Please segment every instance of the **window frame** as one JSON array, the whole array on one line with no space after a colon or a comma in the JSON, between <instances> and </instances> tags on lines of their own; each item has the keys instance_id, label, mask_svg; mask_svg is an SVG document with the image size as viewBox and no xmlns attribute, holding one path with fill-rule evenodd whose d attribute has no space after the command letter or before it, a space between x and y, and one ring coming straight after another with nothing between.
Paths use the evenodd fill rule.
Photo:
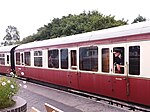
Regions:
<instances>
[{"instance_id":1,"label":"window frame","mask_svg":"<svg viewBox=\"0 0 150 112\"><path fill-rule=\"evenodd\" d=\"M127 47L124 45L121 46L113 46L112 49L113 59L112 57L113 65L113 73L116 74L126 74L126 66L125 68L126 64L125 62L126 62L127 55L126 54L127 52L126 51ZM117 54L117 56L119 51L119 56L116 57L115 55ZM120 71L118 70L118 66L119 64ZM121 57L121 58L118 57L122 56ZM117 60L117 64L116 62Z\"/></svg>"},{"instance_id":2,"label":"window frame","mask_svg":"<svg viewBox=\"0 0 150 112\"><path fill-rule=\"evenodd\" d=\"M33 61L34 67L43 67L43 50L34 50L33 53L34 63ZM41 62L39 63L35 63L35 58L40 58L41 58ZM35 55L35 52L41 52L37 55ZM40 65L35 65L38 64ZM40 59L36 59L38 60ZM40 53L41 53L41 54L40 55Z\"/></svg>"},{"instance_id":3,"label":"window frame","mask_svg":"<svg viewBox=\"0 0 150 112\"><path fill-rule=\"evenodd\" d=\"M111 60L110 62L111 66L110 71L111 69L110 73L115 76L127 76L128 74L128 69L127 65L128 61L128 49L127 45L129 44L126 43L119 43L110 45L111 47L111 58L110 56ZM120 66L124 68L124 73L115 73L114 70L114 57L113 48L119 48L122 47L124 48L124 59L123 57L124 61L123 61L124 63L125 64Z\"/></svg>"},{"instance_id":4,"label":"window frame","mask_svg":"<svg viewBox=\"0 0 150 112\"><path fill-rule=\"evenodd\" d=\"M79 47L79 56L78 54L79 58L79 70L81 71L92 72L97 72L98 74L99 71L99 67L100 69L99 64L99 46L98 45L94 45L92 46L83 46ZM83 56L82 55L82 60L80 60L81 59L80 55L81 57L80 53L81 54L80 50L81 48L85 48L85 49L89 48L91 50L94 48L97 48L96 51L97 49L97 56L96 54L97 58L96 57L97 61L94 61L98 64L96 64L96 68L94 69L95 68L91 68L88 70L89 69L85 69L81 68L81 61L83 60ZM89 52L90 54L86 54L89 55L88 57L92 56L90 57L92 58L90 58L92 63L93 63L92 60L94 59L93 56L94 56L93 53L95 52L91 52L91 53ZM93 54L91 56L91 54L92 53ZM91 65L90 65L91 67L93 66ZM92 48L92 47L93 47L93 48ZM94 50L95 50L95 49L94 49ZM88 52L87 52L87 53L88 53Z\"/></svg>"},{"instance_id":5,"label":"window frame","mask_svg":"<svg viewBox=\"0 0 150 112\"><path fill-rule=\"evenodd\" d=\"M7 65L10 65L10 54L6 54L6 61Z\"/></svg>"},{"instance_id":6,"label":"window frame","mask_svg":"<svg viewBox=\"0 0 150 112\"><path fill-rule=\"evenodd\" d=\"M47 64L48 68L56 68L58 69L60 66L60 62L59 64L60 58L60 50L58 49L48 49L47 52L47 59L48 61L47 62L48 66ZM50 62L49 58L50 56L49 52L51 51L57 51L57 56L59 57L55 58L51 57L53 58L51 58L52 60L51 61L53 62L54 59L54 62L56 58L57 62L57 64L56 62L57 66L53 65L55 66L51 67L49 65L49 60ZM52 63L52 64L56 64L55 63Z\"/></svg>"},{"instance_id":7,"label":"window frame","mask_svg":"<svg viewBox=\"0 0 150 112\"><path fill-rule=\"evenodd\" d=\"M21 65L21 57L20 56L21 52L16 52L15 55L15 61L16 65L19 65L17 66Z\"/></svg>"},{"instance_id":8,"label":"window frame","mask_svg":"<svg viewBox=\"0 0 150 112\"><path fill-rule=\"evenodd\" d=\"M101 61L100 66L101 66L101 70L99 70L103 73L110 73L110 72L111 63L110 65L111 60L110 56L111 58L111 52L110 54L111 48L109 46L103 47L99 50L101 50L100 54L101 53L100 57L99 55ZM104 71L103 70L103 58L104 60L103 55L103 50L106 50L104 49L108 49L108 57L109 55L108 60L108 72Z\"/></svg>"},{"instance_id":9,"label":"window frame","mask_svg":"<svg viewBox=\"0 0 150 112\"><path fill-rule=\"evenodd\" d=\"M25 66L31 66L31 52L30 51L26 51L24 52L24 64L25 64ZM29 53L29 55L28 55L30 58L26 58L26 53ZM27 62L27 59L29 61L29 64L26 63ZM28 59L29 59L29 60Z\"/></svg>"},{"instance_id":10,"label":"window frame","mask_svg":"<svg viewBox=\"0 0 150 112\"><path fill-rule=\"evenodd\" d=\"M0 61L1 59L3 60L1 61L0 62L0 65L6 65L5 58L5 56L7 56L5 53L0 53ZM8 57L6 57L6 58L7 58Z\"/></svg>"},{"instance_id":11,"label":"window frame","mask_svg":"<svg viewBox=\"0 0 150 112\"><path fill-rule=\"evenodd\" d=\"M69 69L69 49L67 48L61 48L60 51L60 69L64 69ZM66 68L64 66L62 63L62 57L61 59L62 55L61 52L62 54L62 50L67 50L67 62L66 60L67 64L66 62Z\"/></svg>"},{"instance_id":12,"label":"window frame","mask_svg":"<svg viewBox=\"0 0 150 112\"><path fill-rule=\"evenodd\" d=\"M128 46L128 74L131 76L140 76L141 72L141 46L139 45L135 45L133 44L132 46L132 44ZM137 46L140 48L139 53L140 53L139 58L139 73L137 74L131 74L130 71L130 47L136 47L134 46L138 47Z\"/></svg>"}]
</instances>

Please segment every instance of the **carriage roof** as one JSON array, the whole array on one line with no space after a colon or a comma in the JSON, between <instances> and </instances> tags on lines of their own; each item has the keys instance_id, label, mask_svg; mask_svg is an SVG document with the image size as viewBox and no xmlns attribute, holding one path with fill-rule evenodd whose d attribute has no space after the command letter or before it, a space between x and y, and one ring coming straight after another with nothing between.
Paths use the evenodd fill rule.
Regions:
<instances>
[{"instance_id":1,"label":"carriage roof","mask_svg":"<svg viewBox=\"0 0 150 112\"><path fill-rule=\"evenodd\" d=\"M0 47L0 52L10 52L12 48L13 48L18 45L11 45L9 46L4 46Z\"/></svg>"},{"instance_id":2,"label":"carriage roof","mask_svg":"<svg viewBox=\"0 0 150 112\"><path fill-rule=\"evenodd\" d=\"M105 39L119 37L133 35L143 34L146 33L150 33L150 21L145 21L147 22L143 22L127 25L122 26L106 29L95 31L79 34L63 37L60 37L52 39L51 39L40 41L35 41L30 43L24 44L21 45L16 48L16 50L23 49L33 48L40 47L55 45L67 44L72 43L84 42L88 41L97 40Z\"/></svg>"}]
</instances>

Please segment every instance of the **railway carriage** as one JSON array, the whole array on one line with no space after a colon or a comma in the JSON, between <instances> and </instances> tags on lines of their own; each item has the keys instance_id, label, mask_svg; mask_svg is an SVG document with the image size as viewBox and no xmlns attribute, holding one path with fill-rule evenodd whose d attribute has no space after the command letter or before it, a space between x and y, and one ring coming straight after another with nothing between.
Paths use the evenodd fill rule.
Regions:
<instances>
[{"instance_id":1,"label":"railway carriage","mask_svg":"<svg viewBox=\"0 0 150 112\"><path fill-rule=\"evenodd\" d=\"M10 46L6 46L0 47L0 73L6 74L7 73L11 73L9 72L14 71L15 67L14 58L14 50L16 46L17 48L17 45L12 45Z\"/></svg>"},{"instance_id":2,"label":"railway carriage","mask_svg":"<svg viewBox=\"0 0 150 112\"><path fill-rule=\"evenodd\" d=\"M19 70L20 72L24 72L23 77L31 78L34 79L67 87L96 94L98 94L122 100L150 106L150 62L149 58L150 50L150 22L143 22L135 24L122 26L108 29L81 34L74 35L70 36L47 40L34 42L20 45L15 50L15 58L16 70Z\"/></svg>"}]
</instances>

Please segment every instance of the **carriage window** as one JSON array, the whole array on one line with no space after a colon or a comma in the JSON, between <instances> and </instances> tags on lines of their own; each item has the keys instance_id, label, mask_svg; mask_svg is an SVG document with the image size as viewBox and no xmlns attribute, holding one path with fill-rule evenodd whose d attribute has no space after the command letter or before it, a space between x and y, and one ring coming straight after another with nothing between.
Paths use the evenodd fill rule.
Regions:
<instances>
[{"instance_id":1,"label":"carriage window","mask_svg":"<svg viewBox=\"0 0 150 112\"><path fill-rule=\"evenodd\" d=\"M64 69L68 69L68 49L61 49L60 53L61 51L61 68Z\"/></svg>"},{"instance_id":2,"label":"carriage window","mask_svg":"<svg viewBox=\"0 0 150 112\"><path fill-rule=\"evenodd\" d=\"M7 55L7 64L9 64L9 55Z\"/></svg>"},{"instance_id":3,"label":"carriage window","mask_svg":"<svg viewBox=\"0 0 150 112\"><path fill-rule=\"evenodd\" d=\"M24 60L23 53L21 53L21 64L24 65Z\"/></svg>"},{"instance_id":4,"label":"carriage window","mask_svg":"<svg viewBox=\"0 0 150 112\"><path fill-rule=\"evenodd\" d=\"M79 48L79 62L80 62L79 66L80 70L93 71L98 71L98 47L94 46L90 47L83 47Z\"/></svg>"},{"instance_id":5,"label":"carriage window","mask_svg":"<svg viewBox=\"0 0 150 112\"><path fill-rule=\"evenodd\" d=\"M48 67L51 68L59 68L59 50L55 49L57 50L48 50Z\"/></svg>"},{"instance_id":6,"label":"carriage window","mask_svg":"<svg viewBox=\"0 0 150 112\"><path fill-rule=\"evenodd\" d=\"M115 73L124 74L124 47L114 47L113 50L113 64L114 64L113 68L113 72Z\"/></svg>"},{"instance_id":7,"label":"carriage window","mask_svg":"<svg viewBox=\"0 0 150 112\"><path fill-rule=\"evenodd\" d=\"M109 56L110 58L109 53L109 48L103 48L102 51L102 72L106 72L109 73Z\"/></svg>"},{"instance_id":8,"label":"carriage window","mask_svg":"<svg viewBox=\"0 0 150 112\"><path fill-rule=\"evenodd\" d=\"M71 66L77 66L77 59L76 54L76 50L71 50Z\"/></svg>"},{"instance_id":9,"label":"carriage window","mask_svg":"<svg viewBox=\"0 0 150 112\"><path fill-rule=\"evenodd\" d=\"M25 65L26 66L30 66L31 65L31 61L30 52L24 52Z\"/></svg>"},{"instance_id":10,"label":"carriage window","mask_svg":"<svg viewBox=\"0 0 150 112\"><path fill-rule=\"evenodd\" d=\"M34 51L34 66L41 67L42 67L42 51Z\"/></svg>"},{"instance_id":11,"label":"carriage window","mask_svg":"<svg viewBox=\"0 0 150 112\"><path fill-rule=\"evenodd\" d=\"M1 65L5 65L5 54L0 54L0 63Z\"/></svg>"},{"instance_id":12,"label":"carriage window","mask_svg":"<svg viewBox=\"0 0 150 112\"><path fill-rule=\"evenodd\" d=\"M129 49L129 74L134 75L140 75L140 46L130 46Z\"/></svg>"},{"instance_id":13,"label":"carriage window","mask_svg":"<svg viewBox=\"0 0 150 112\"><path fill-rule=\"evenodd\" d=\"M16 53L16 65L20 65L20 53Z\"/></svg>"}]
</instances>

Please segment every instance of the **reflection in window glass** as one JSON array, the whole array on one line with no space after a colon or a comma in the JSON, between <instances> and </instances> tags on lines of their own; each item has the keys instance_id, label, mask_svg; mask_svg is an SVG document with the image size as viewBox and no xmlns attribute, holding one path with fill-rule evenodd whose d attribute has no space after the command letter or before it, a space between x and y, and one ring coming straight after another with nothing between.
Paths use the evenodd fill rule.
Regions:
<instances>
[{"instance_id":1,"label":"reflection in window glass","mask_svg":"<svg viewBox=\"0 0 150 112\"><path fill-rule=\"evenodd\" d=\"M42 51L34 51L34 66L41 67L42 67Z\"/></svg>"},{"instance_id":2,"label":"reflection in window glass","mask_svg":"<svg viewBox=\"0 0 150 112\"><path fill-rule=\"evenodd\" d=\"M109 73L109 48L103 48L102 51L102 72L106 72Z\"/></svg>"},{"instance_id":3,"label":"reflection in window glass","mask_svg":"<svg viewBox=\"0 0 150 112\"><path fill-rule=\"evenodd\" d=\"M140 75L140 46L130 46L129 49L129 74L134 75Z\"/></svg>"},{"instance_id":4,"label":"reflection in window glass","mask_svg":"<svg viewBox=\"0 0 150 112\"><path fill-rule=\"evenodd\" d=\"M60 54L61 52L61 68L64 69L68 69L68 49L61 49Z\"/></svg>"},{"instance_id":5,"label":"reflection in window glass","mask_svg":"<svg viewBox=\"0 0 150 112\"><path fill-rule=\"evenodd\" d=\"M71 50L71 66L77 66L77 61L76 50Z\"/></svg>"},{"instance_id":6,"label":"reflection in window glass","mask_svg":"<svg viewBox=\"0 0 150 112\"><path fill-rule=\"evenodd\" d=\"M25 65L26 66L30 66L31 65L31 61L30 52L24 52Z\"/></svg>"},{"instance_id":7,"label":"reflection in window glass","mask_svg":"<svg viewBox=\"0 0 150 112\"><path fill-rule=\"evenodd\" d=\"M90 47L83 47L79 48L79 57L80 65L79 66L80 70L93 71L98 71L98 47L94 46Z\"/></svg>"},{"instance_id":8,"label":"reflection in window glass","mask_svg":"<svg viewBox=\"0 0 150 112\"><path fill-rule=\"evenodd\" d=\"M20 65L20 53L16 53L16 65Z\"/></svg>"},{"instance_id":9,"label":"reflection in window glass","mask_svg":"<svg viewBox=\"0 0 150 112\"><path fill-rule=\"evenodd\" d=\"M48 50L48 67L51 68L59 68L59 50L57 49L55 50Z\"/></svg>"},{"instance_id":10,"label":"reflection in window glass","mask_svg":"<svg viewBox=\"0 0 150 112\"><path fill-rule=\"evenodd\" d=\"M5 65L5 54L0 54L0 63L1 65Z\"/></svg>"},{"instance_id":11,"label":"reflection in window glass","mask_svg":"<svg viewBox=\"0 0 150 112\"><path fill-rule=\"evenodd\" d=\"M42 56L42 51L34 51L34 56Z\"/></svg>"}]
</instances>

